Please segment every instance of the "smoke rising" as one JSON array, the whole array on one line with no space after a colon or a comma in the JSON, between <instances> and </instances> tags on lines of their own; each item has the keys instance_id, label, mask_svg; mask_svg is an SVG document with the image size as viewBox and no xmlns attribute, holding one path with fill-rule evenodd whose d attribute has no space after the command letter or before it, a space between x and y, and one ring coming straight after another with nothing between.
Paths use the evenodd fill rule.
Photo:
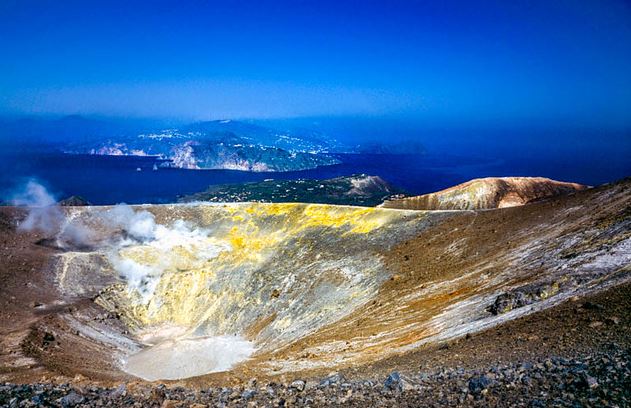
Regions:
<instances>
[{"instance_id":1,"label":"smoke rising","mask_svg":"<svg viewBox=\"0 0 631 408\"><path fill-rule=\"evenodd\" d=\"M178 270L184 261L173 253L174 249L188 254L186 267L199 267L206 261L217 256L220 252L231 249L222 244L218 244L209 238L209 231L194 226L182 220L177 220L168 226L157 223L154 215L146 210L135 211L130 205L120 204L96 213L90 220L80 215L80 211L62 209L57 203L56 198L40 183L35 180L29 180L12 195L11 204L28 208L28 214L17 228L22 231L41 231L54 241L56 247L66 250L98 250L104 253L110 264L120 277L125 280L129 290L136 291L146 302L154 292L162 274L168 270ZM153 261L149 262L141 256L133 257L139 253L150 254Z\"/></svg>"},{"instance_id":2,"label":"smoke rising","mask_svg":"<svg viewBox=\"0 0 631 408\"><path fill-rule=\"evenodd\" d=\"M58 233L65 217L57 205L57 201L53 195L41 184L34 180L29 180L26 184L17 190L10 199L12 205L24 207L28 207L28 216L18 225L18 229L24 231L30 231L37 230L49 234Z\"/></svg>"},{"instance_id":3,"label":"smoke rising","mask_svg":"<svg viewBox=\"0 0 631 408\"><path fill-rule=\"evenodd\" d=\"M11 203L18 206L26 207L28 214L18 226L19 231L43 231L55 240L57 249L72 251L87 249L101 253L119 277L125 281L128 293L140 302L147 304L151 301L164 273L176 273L204 267L210 259L231 248L229 244L219 242L212 237L210 231L179 219L167 225L157 223L155 215L148 211L122 204L107 208L92 208L88 211L78 208L61 208L54 196L41 184L34 180L30 180L12 196ZM149 380L184 378L228 369L238 362L248 358L255 350L253 343L236 336L195 336L187 331L173 338L166 337L162 342L130 356L124 363L124 369L128 372Z\"/></svg>"},{"instance_id":4,"label":"smoke rising","mask_svg":"<svg viewBox=\"0 0 631 408\"><path fill-rule=\"evenodd\" d=\"M199 267L207 260L215 257L222 251L230 249L223 245L218 244L209 239L209 231L201 228L197 228L183 220L177 220L168 226L157 223L153 214L147 211L136 211L128 205L122 204L112 208L101 216L105 224L122 232L122 238L111 247L107 253L108 260L120 276L126 280L128 288L137 292L144 301L148 301L154 292L162 274L168 270L177 270L182 268L181 263L187 262L186 267ZM142 257L149 255L153 262L142 261ZM191 256L185 260L181 257L182 252ZM137 258L133 255L143 254ZM174 253L176 247L178 252Z\"/></svg>"},{"instance_id":5,"label":"smoke rising","mask_svg":"<svg viewBox=\"0 0 631 408\"><path fill-rule=\"evenodd\" d=\"M119 204L107 211L102 217L109 226L122 230L130 238L140 242L144 242L155 238L156 226L155 217L150 213L146 211L135 212L131 206L124 204Z\"/></svg>"},{"instance_id":6,"label":"smoke rising","mask_svg":"<svg viewBox=\"0 0 631 408\"><path fill-rule=\"evenodd\" d=\"M13 193L10 200L10 204L21 207L26 207L28 212L26 218L18 224L18 231L39 231L54 239L57 246L66 249L74 247L89 247L93 245L94 234L88 227L66 215L59 205L55 196L47 190L45 186L32 178Z\"/></svg>"}]
</instances>

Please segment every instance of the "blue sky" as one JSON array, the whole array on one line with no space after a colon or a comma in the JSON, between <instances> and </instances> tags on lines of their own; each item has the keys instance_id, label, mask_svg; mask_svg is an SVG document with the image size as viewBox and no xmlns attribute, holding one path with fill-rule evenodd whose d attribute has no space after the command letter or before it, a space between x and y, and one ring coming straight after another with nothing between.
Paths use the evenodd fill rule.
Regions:
<instances>
[{"instance_id":1,"label":"blue sky","mask_svg":"<svg viewBox=\"0 0 631 408\"><path fill-rule=\"evenodd\" d=\"M3 0L0 4L0 114L91 114L128 117L155 117L184 119L263 118L339 115L410 118L438 125L460 123L559 123L602 128L631 128L631 3L619 0L569 1L262 1L250 2L70 1Z\"/></svg>"}]
</instances>

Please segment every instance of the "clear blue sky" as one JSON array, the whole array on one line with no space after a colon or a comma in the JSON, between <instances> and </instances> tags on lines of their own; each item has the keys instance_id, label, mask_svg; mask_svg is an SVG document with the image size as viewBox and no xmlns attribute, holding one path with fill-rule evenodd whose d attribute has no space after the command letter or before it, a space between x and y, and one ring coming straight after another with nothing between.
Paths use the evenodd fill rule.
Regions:
<instances>
[{"instance_id":1,"label":"clear blue sky","mask_svg":"<svg viewBox=\"0 0 631 408\"><path fill-rule=\"evenodd\" d=\"M158 1L51 1L1 0L0 5L0 114L94 114L130 117L158 117L188 119L263 118L327 115L399 116L437 123L472 122L509 123L514 121L551 122L618 128L631 126L631 2L619 0L504 1L251 1L164 2Z\"/></svg>"}]
</instances>

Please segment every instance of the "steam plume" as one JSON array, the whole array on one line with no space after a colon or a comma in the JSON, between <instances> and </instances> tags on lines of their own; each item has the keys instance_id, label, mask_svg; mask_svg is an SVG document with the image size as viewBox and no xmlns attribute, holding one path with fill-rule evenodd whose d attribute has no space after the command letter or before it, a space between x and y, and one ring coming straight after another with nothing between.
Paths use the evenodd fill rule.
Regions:
<instances>
[{"instance_id":1,"label":"steam plume","mask_svg":"<svg viewBox=\"0 0 631 408\"><path fill-rule=\"evenodd\" d=\"M30 180L12 196L11 203L18 206L28 207L28 215L18 226L19 230L26 231L38 230L45 233L54 240L56 247L67 250L98 249L103 250L111 265L126 282L130 288L137 291L144 297L152 294L163 272L170 267L173 260L166 256L164 261L149 265L137 262L120 256L120 251L130 246L142 245L150 250L169 254L175 246L194 253L194 262L202 263L217 256L220 252L229 249L223 245L207 242L209 231L193 226L183 220L178 220L169 226L157 223L153 214L144 210L137 211L125 204L116 205L102 212L92 219L93 223L86 223L84 218L71 210L66 211L59 207L55 198L43 185L34 180ZM119 237L114 240L102 238Z\"/></svg>"},{"instance_id":2,"label":"steam plume","mask_svg":"<svg viewBox=\"0 0 631 408\"><path fill-rule=\"evenodd\" d=\"M53 234L58 233L65 217L62 212L56 204L57 202L54 196L48 192L46 188L41 184L34 180L29 180L25 185L16 191L10 201L13 205L17 206L28 207L28 216L19 224L18 229L25 231L39 230L47 234Z\"/></svg>"}]
</instances>

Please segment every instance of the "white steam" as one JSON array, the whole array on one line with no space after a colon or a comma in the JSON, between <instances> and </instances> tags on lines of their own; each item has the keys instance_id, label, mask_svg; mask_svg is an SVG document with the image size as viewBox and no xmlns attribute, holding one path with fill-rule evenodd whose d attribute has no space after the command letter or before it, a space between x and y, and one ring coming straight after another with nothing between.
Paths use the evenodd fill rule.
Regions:
<instances>
[{"instance_id":1,"label":"white steam","mask_svg":"<svg viewBox=\"0 0 631 408\"><path fill-rule=\"evenodd\" d=\"M28 214L17 228L22 231L40 231L48 235L59 248L70 250L84 249L101 250L106 256L113 268L126 282L129 290L137 292L145 303L153 294L163 273L169 270L180 270L200 267L208 260L217 256L220 252L231 249L227 244L218 243L210 238L207 230L197 228L182 220L175 221L170 227L157 223L153 214L145 210L135 211L131 206L120 204L106 210L96 217L92 226L87 225L84 218L77 216L77 212L66 212L58 205L54 196L41 184L34 180L30 180L11 197L11 204L28 208ZM97 227L106 232L107 239L97 239L98 233L93 228ZM183 252L190 255L185 265L179 255ZM110 239L117 236L115 240Z\"/></svg>"},{"instance_id":2,"label":"white steam","mask_svg":"<svg viewBox=\"0 0 631 408\"><path fill-rule=\"evenodd\" d=\"M13 196L11 202L15 205L28 207L28 214L18 227L22 231L39 230L54 238L57 246L67 250L89 249L103 253L114 270L125 281L129 292L137 294L140 302L146 303L151 301L164 273L174 273L206 267L207 261L232 248L227 243L214 239L208 230L196 227L182 220L177 220L168 226L157 223L154 215L146 210L138 210L123 204L98 212L85 213L80 210L65 210L58 206L55 197L40 184L31 180ZM124 368L127 372L149 380L186 378L211 372L227 371L235 364L248 358L255 351L254 344L238 336L191 336L184 332L179 335L160 329L161 341L129 357L124 363Z\"/></svg>"},{"instance_id":3,"label":"white steam","mask_svg":"<svg viewBox=\"0 0 631 408\"><path fill-rule=\"evenodd\" d=\"M50 235L59 231L65 217L56 204L57 202L54 196L48 192L44 186L33 180L29 180L25 185L16 191L10 201L12 205L26 207L28 207L28 215L18 226L19 230L28 231L38 230Z\"/></svg>"},{"instance_id":4,"label":"white steam","mask_svg":"<svg viewBox=\"0 0 631 408\"><path fill-rule=\"evenodd\" d=\"M155 234L157 227L154 215L146 211L135 212L132 207L124 204L120 204L109 210L103 215L103 219L112 227L119 228L125 232L132 239L141 242L147 241L155 238Z\"/></svg>"},{"instance_id":5,"label":"white steam","mask_svg":"<svg viewBox=\"0 0 631 408\"><path fill-rule=\"evenodd\" d=\"M123 233L123 238L118 242L107 252L109 261L121 277L125 279L130 290L134 290L140 294L144 302L148 301L153 294L163 273L169 270L174 271L200 267L208 260L218 256L220 252L230 249L227 245L215 242L210 238L207 230L197 228L182 220L176 220L170 227L156 223L154 215L147 211L135 211L132 207L125 205L117 205L101 216L108 226L120 229ZM181 257L182 252L189 254L189 258L185 259Z\"/></svg>"},{"instance_id":6,"label":"white steam","mask_svg":"<svg viewBox=\"0 0 631 408\"><path fill-rule=\"evenodd\" d=\"M93 248L95 244L95 233L87 226L80 221L70 217L65 217L59 233L57 234L56 241L59 247L68 249L69 248L75 248L79 249L86 248Z\"/></svg>"},{"instance_id":7,"label":"white steam","mask_svg":"<svg viewBox=\"0 0 631 408\"><path fill-rule=\"evenodd\" d=\"M67 217L59 206L55 197L41 184L34 180L29 180L13 194L10 201L13 206L27 207L28 213L26 217L18 226L19 231L39 231L55 239L56 244L61 248L78 247L90 247L94 238L93 232L79 221L75 221L72 217Z\"/></svg>"},{"instance_id":8,"label":"white steam","mask_svg":"<svg viewBox=\"0 0 631 408\"><path fill-rule=\"evenodd\" d=\"M208 230L197 228L182 220L177 220L168 226L157 223L154 215L147 211L137 211L126 205L118 205L109 210L101 216L105 224L122 232L122 238L107 251L109 262L126 282L128 290L139 295L139 300L144 303L151 301L162 276L166 272L174 273L203 267L207 261L230 249L228 244L215 241L210 235ZM184 327L174 331L161 326L151 337L159 342L150 341L150 346L131 356L123 363L124 370L139 377L149 380L186 378L209 373L229 370L235 364L248 358L255 350L253 343L236 336L190 337Z\"/></svg>"}]
</instances>

